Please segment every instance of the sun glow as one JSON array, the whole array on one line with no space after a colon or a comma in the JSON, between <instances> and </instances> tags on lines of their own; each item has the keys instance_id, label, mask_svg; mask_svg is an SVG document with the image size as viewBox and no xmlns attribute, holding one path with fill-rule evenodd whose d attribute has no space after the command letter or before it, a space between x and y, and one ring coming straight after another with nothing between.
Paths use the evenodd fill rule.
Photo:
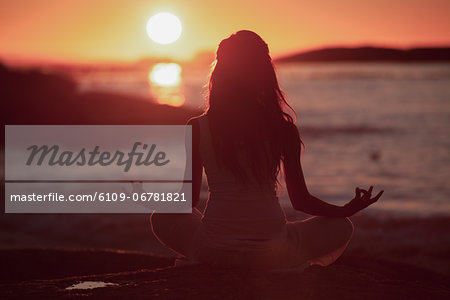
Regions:
<instances>
[{"instance_id":1,"label":"sun glow","mask_svg":"<svg viewBox=\"0 0 450 300\"><path fill-rule=\"evenodd\" d=\"M161 104L166 104L174 106L180 106L184 104L185 100L181 90L181 66L175 63L158 63L150 70L148 78L150 83L151 93L154 97L157 102Z\"/></svg>"},{"instance_id":2,"label":"sun glow","mask_svg":"<svg viewBox=\"0 0 450 300\"><path fill-rule=\"evenodd\" d=\"M157 43L162 44L169 44L175 42L181 35L182 30L182 26L180 20L174 15L170 13L163 12L155 15L150 18L147 23L147 33L150 38Z\"/></svg>"}]
</instances>

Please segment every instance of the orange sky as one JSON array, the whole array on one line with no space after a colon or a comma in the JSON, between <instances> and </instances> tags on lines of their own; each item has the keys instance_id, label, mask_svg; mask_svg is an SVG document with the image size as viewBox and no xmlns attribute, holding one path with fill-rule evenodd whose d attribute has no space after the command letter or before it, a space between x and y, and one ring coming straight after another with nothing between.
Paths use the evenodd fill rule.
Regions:
<instances>
[{"instance_id":1,"label":"orange sky","mask_svg":"<svg viewBox=\"0 0 450 300\"><path fill-rule=\"evenodd\" d=\"M219 41L238 29L248 29L256 31L268 42L272 56L328 45L357 45L366 44L405 47L417 45L450 45L450 0L316 0L312 1L294 0L252 0L248 1L230 0L225 1L199 0L172 0L160 1L138 0L31 0L9 1L0 0L0 58L46 59L60 61L133 60L148 56L188 59L200 51L215 49ZM148 38L146 32L146 23L149 17L160 11L169 11L178 16L183 24L183 34L178 41L170 45L157 45Z\"/></svg>"}]
</instances>

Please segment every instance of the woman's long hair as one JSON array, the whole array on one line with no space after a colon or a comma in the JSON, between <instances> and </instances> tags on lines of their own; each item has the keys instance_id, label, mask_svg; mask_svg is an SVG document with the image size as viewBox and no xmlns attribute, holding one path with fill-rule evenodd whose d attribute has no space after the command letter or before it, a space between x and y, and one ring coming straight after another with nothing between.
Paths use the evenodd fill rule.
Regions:
<instances>
[{"instance_id":1,"label":"woman's long hair","mask_svg":"<svg viewBox=\"0 0 450 300\"><path fill-rule=\"evenodd\" d=\"M212 66L209 82L209 89L207 113L210 124L214 150L218 159L218 163L232 171L234 175L244 183L249 183L249 177L255 179L260 186L267 186L268 183L277 184L283 145L287 142L283 138L289 125L295 124L295 119L285 110L289 108L295 116L295 112L287 102L284 94L280 89L274 67L269 52L268 46L261 37L252 31L242 30L221 41L216 54L216 59ZM239 163L239 155L247 163L245 167Z\"/></svg>"}]
</instances>

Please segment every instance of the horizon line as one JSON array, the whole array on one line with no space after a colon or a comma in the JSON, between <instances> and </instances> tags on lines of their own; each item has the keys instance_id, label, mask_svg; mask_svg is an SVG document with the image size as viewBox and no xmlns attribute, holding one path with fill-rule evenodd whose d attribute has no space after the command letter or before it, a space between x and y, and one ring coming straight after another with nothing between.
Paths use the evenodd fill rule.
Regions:
<instances>
[{"instance_id":1,"label":"horizon line","mask_svg":"<svg viewBox=\"0 0 450 300\"><path fill-rule=\"evenodd\" d=\"M56 66L96 66L94 65L127 66L137 64L143 61L168 62L173 62L181 64L186 64L195 63L202 55L215 54L215 49L206 49L197 51L191 58L186 59L182 59L165 56L142 56L132 59L117 58L97 59L58 58L53 59L51 58L23 56L18 56L14 57L14 54L0 54L0 64L16 67L33 67ZM441 44L411 44L407 46L395 46L391 44L364 42L362 43L349 44L343 43L328 44L321 46L306 47L300 49L280 52L275 55L271 55L273 61L289 56L326 49L353 49L369 47L372 48L381 48L407 51L406 50L421 48L450 48L450 42Z\"/></svg>"}]
</instances>

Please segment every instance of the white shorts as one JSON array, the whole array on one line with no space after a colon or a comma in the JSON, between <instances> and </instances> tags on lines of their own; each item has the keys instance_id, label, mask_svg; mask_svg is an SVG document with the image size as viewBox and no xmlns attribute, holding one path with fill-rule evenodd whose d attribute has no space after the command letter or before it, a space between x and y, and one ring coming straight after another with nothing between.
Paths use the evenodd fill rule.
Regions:
<instances>
[{"instance_id":1,"label":"white shorts","mask_svg":"<svg viewBox=\"0 0 450 300\"><path fill-rule=\"evenodd\" d=\"M154 214L151 218L152 230L159 241L178 254L192 260L198 261L213 266L228 268L272 269L296 267L308 262L312 265L326 266L332 263L341 256L348 244L353 233L353 223L347 218L314 217L301 221L286 223L286 238L269 243L270 246L258 251L248 251L237 248L233 250L218 249L208 245L208 240L205 236L200 212L196 210L191 214Z\"/></svg>"}]
</instances>

